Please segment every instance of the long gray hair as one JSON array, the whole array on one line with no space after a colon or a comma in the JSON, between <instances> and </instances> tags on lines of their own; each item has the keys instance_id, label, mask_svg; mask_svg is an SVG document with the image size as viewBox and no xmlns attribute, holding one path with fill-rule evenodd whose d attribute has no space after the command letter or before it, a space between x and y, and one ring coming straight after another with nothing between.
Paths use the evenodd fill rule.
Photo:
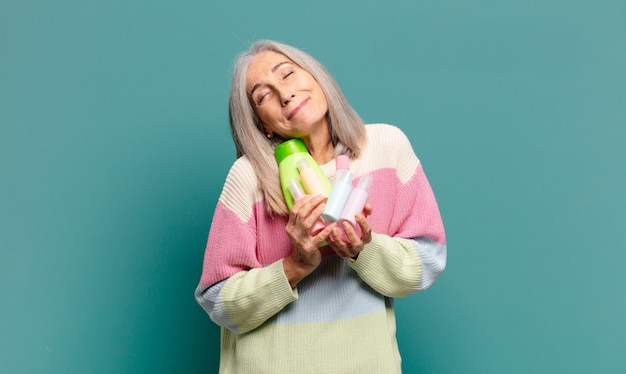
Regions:
<instances>
[{"instance_id":1,"label":"long gray hair","mask_svg":"<svg viewBox=\"0 0 626 374\"><path fill-rule=\"evenodd\" d=\"M359 156L362 147L366 140L366 133L364 123L348 102L340 88L323 65L307 53L288 45L268 40L262 40L253 44L249 51L242 52L235 62L231 84L229 107L230 126L238 157L247 156L255 171L265 197L268 213L289 214L283 197L278 174L278 167L274 154L274 148L285 140L277 134L271 139L266 138L262 122L256 114L246 90L247 70L256 55L265 51L273 51L283 55L311 74L321 87L328 101L328 118L330 135L335 155L344 154L352 158Z\"/></svg>"}]
</instances>

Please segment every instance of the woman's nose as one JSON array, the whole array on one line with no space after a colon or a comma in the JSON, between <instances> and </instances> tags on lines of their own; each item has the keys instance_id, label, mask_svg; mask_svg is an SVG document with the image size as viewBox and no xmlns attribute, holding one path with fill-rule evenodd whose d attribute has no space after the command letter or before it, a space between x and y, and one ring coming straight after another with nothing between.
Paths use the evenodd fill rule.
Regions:
<instances>
[{"instance_id":1,"label":"woman's nose","mask_svg":"<svg viewBox=\"0 0 626 374\"><path fill-rule=\"evenodd\" d=\"M284 106L288 105L295 95L293 94L293 90L292 90L288 88L284 88L280 90L280 95L281 105Z\"/></svg>"}]
</instances>

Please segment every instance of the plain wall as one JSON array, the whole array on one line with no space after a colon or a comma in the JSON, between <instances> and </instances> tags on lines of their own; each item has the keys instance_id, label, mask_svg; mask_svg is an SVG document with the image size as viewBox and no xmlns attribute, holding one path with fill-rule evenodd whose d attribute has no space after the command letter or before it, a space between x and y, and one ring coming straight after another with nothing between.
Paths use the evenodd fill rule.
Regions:
<instances>
[{"instance_id":1,"label":"plain wall","mask_svg":"<svg viewBox=\"0 0 626 374\"><path fill-rule=\"evenodd\" d=\"M304 49L325 63L365 122L390 122L406 131L426 171L439 202L448 238L448 268L430 290L396 301L399 340L406 373L626 373L626 239L626 29L624 1L359 1L322 0L314 2L263 1L5 1L0 5L0 373L211 373L218 369L219 330L196 303L192 295L200 276L203 252L213 212L224 179L235 155L228 124L227 97L233 58L257 39L273 38Z\"/></svg>"}]
</instances>

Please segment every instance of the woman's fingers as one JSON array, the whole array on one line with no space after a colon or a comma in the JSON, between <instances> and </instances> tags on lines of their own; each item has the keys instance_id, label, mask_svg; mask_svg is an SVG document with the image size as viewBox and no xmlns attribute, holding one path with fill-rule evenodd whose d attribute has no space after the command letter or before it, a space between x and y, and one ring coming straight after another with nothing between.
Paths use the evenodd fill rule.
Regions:
<instances>
[{"instance_id":1,"label":"woman's fingers","mask_svg":"<svg viewBox=\"0 0 626 374\"><path fill-rule=\"evenodd\" d=\"M312 225L315 220L318 219L321 214L325 208L324 199L323 195L315 195L313 196L307 195L294 204L292 211L294 219L304 222L305 220Z\"/></svg>"},{"instance_id":2,"label":"woman's fingers","mask_svg":"<svg viewBox=\"0 0 626 374\"><path fill-rule=\"evenodd\" d=\"M373 209L371 205L372 204L366 203L363 210L363 215L366 217L370 215L371 215Z\"/></svg>"},{"instance_id":3,"label":"woman's fingers","mask_svg":"<svg viewBox=\"0 0 626 374\"><path fill-rule=\"evenodd\" d=\"M334 229L331 235L331 247L340 257L344 258L355 257L363 248L363 244L359 237L352 226L349 221L343 221L337 225L341 226Z\"/></svg>"},{"instance_id":4,"label":"woman's fingers","mask_svg":"<svg viewBox=\"0 0 626 374\"><path fill-rule=\"evenodd\" d=\"M358 213L355 217L355 219L361 230L361 239L364 245L370 242L372 238L371 225L367 219L365 214Z\"/></svg>"},{"instance_id":5,"label":"woman's fingers","mask_svg":"<svg viewBox=\"0 0 626 374\"><path fill-rule=\"evenodd\" d=\"M318 245L325 240L330 239L330 245L339 256L345 258L357 256L359 252L363 250L365 244L371 242L371 226L367 218L372 212L372 208L369 203L365 205L362 213L358 213L355 217L358 230L348 221L328 224L322 231L312 236L311 231L318 221L325 208L324 199L322 195L307 195L295 203L290 213L288 225L286 230L294 245L294 251L313 253L318 251Z\"/></svg>"},{"instance_id":6,"label":"woman's fingers","mask_svg":"<svg viewBox=\"0 0 626 374\"><path fill-rule=\"evenodd\" d=\"M325 207L323 196L319 195L312 196L307 195L295 203L290 212L289 218L286 231L294 246L295 251L311 253L318 251L318 245L326 239L329 231L319 233L318 235L312 236L311 231L314 226L321 215Z\"/></svg>"},{"instance_id":7,"label":"woman's fingers","mask_svg":"<svg viewBox=\"0 0 626 374\"><path fill-rule=\"evenodd\" d=\"M340 227L334 230L331 235L331 246L336 253L341 257L345 258L358 256L356 255L363 250L365 244L369 243L372 239L371 226L364 213L359 213L354 217L358 226L358 230L348 221L343 221L339 223Z\"/></svg>"}]
</instances>

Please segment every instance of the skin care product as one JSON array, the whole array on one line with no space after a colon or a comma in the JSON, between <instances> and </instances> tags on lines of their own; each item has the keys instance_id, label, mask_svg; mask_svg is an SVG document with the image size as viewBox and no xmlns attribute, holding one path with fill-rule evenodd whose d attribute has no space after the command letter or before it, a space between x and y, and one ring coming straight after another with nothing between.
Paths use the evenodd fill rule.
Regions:
<instances>
[{"instance_id":1,"label":"skin care product","mask_svg":"<svg viewBox=\"0 0 626 374\"><path fill-rule=\"evenodd\" d=\"M347 222L351 223L358 237L362 235L360 226L355 219L355 215L362 212L367 201L369 191L372 181L371 175L367 174L361 178L357 186L352 190L340 216L338 228L339 227L342 232L345 241L349 241L343 229L343 222Z\"/></svg>"},{"instance_id":2,"label":"skin care product","mask_svg":"<svg viewBox=\"0 0 626 374\"><path fill-rule=\"evenodd\" d=\"M345 155L339 155L336 159L336 169L335 180L324 211L321 217L327 222L333 222L338 221L350 194L352 190L352 175L349 169L349 158Z\"/></svg>"},{"instance_id":3,"label":"skin care product","mask_svg":"<svg viewBox=\"0 0 626 374\"><path fill-rule=\"evenodd\" d=\"M320 195L324 196L324 203L328 199L329 193L324 183L325 175L323 180L314 168L311 166L309 162L306 158L298 159L297 166L299 173L300 179L308 195Z\"/></svg>"},{"instance_id":4,"label":"skin care product","mask_svg":"<svg viewBox=\"0 0 626 374\"><path fill-rule=\"evenodd\" d=\"M311 179L315 181L309 186L303 184L305 189L308 194L315 194L320 193L327 197L331 193L332 186L322 170L312 157L301 139L290 139L278 145L275 149L275 154L277 162L279 166L279 173L281 186L287 207L291 209L294 203L294 199L289 190L289 186L290 180L294 179L301 183L306 179L308 184ZM309 188L316 189L310 192ZM304 180L300 177L304 174ZM300 162L304 160L305 163Z\"/></svg>"}]
</instances>

